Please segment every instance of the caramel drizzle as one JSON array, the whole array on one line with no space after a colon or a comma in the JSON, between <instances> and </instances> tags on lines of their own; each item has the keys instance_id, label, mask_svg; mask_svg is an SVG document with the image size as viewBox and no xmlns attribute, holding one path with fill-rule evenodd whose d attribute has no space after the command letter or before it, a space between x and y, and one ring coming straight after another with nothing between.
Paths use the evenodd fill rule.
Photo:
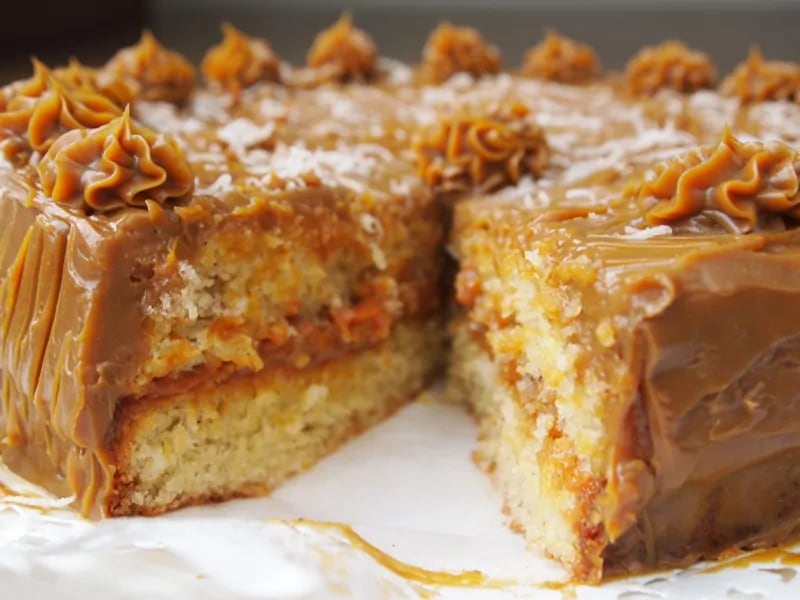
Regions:
<instances>
[{"instance_id":1,"label":"caramel drizzle","mask_svg":"<svg viewBox=\"0 0 800 600\"><path fill-rule=\"evenodd\" d=\"M656 177L642 184L639 195L643 200L654 199L658 201L646 213L646 221L652 225L667 223L687 218L705 211L720 211L735 220L743 233L756 228L760 213L777 214L794 219L800 219L800 196L798 192L798 174L800 159L795 151L781 142L740 142L726 129L717 148L701 148L656 167Z\"/></svg>"},{"instance_id":2,"label":"caramel drizzle","mask_svg":"<svg viewBox=\"0 0 800 600\"><path fill-rule=\"evenodd\" d=\"M298 526L305 526L325 530L334 530L347 540L352 547L365 553L379 564L398 575L408 580L423 584L430 585L453 587L487 587L490 582L484 574L477 570L471 570L454 573L428 570L399 560L384 552L364 539L349 526L341 523L315 521L304 519L297 519L289 523ZM495 582L495 586L502 585Z\"/></svg>"},{"instance_id":3,"label":"caramel drizzle","mask_svg":"<svg viewBox=\"0 0 800 600\"><path fill-rule=\"evenodd\" d=\"M723 560L701 571L704 574L709 574L721 572L731 569L744 569L749 568L754 565L778 563L789 566L800 566L800 553L780 548L772 548L753 552L727 560Z\"/></svg>"}]
</instances>

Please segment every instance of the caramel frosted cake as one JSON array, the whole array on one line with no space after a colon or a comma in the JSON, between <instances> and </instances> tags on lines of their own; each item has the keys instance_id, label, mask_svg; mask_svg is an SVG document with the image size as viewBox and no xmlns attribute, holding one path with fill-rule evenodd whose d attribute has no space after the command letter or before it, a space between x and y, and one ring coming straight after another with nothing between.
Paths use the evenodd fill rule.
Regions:
<instances>
[{"instance_id":1,"label":"caramel frosted cake","mask_svg":"<svg viewBox=\"0 0 800 600\"><path fill-rule=\"evenodd\" d=\"M450 395L470 406L481 428L478 458L500 488L512 521L534 546L565 563L577 580L599 581L604 574L678 564L790 538L800 525L800 422L796 400L800 379L800 233L799 156L800 66L766 59L756 51L720 84L710 58L676 41L646 48L631 59L624 74L604 73L592 48L552 32L526 54L519 72L502 72L500 54L474 30L444 24L431 33L418 68L380 58L375 41L345 17L314 39L304 67L288 66L268 43L224 24L222 41L204 57L199 71L148 33L96 70L75 62L54 70L34 60L34 75L0 91L0 446L5 464L59 494L70 495L86 515L156 514L190 504L265 493L410 400L447 367ZM446 248L458 263L455 282L448 275Z\"/></svg>"},{"instance_id":2,"label":"caramel frosted cake","mask_svg":"<svg viewBox=\"0 0 800 600\"><path fill-rule=\"evenodd\" d=\"M37 62L33 78L3 89L0 128L6 159L1 166L3 228L0 236L3 460L27 476L74 497L83 513L113 515L154 514L188 504L263 493L413 398L428 384L442 362L443 331L440 322L442 217L435 195L417 176L415 162L394 155L394 121L405 119L384 91L328 87L313 94L281 85L280 64L266 44L226 26L223 44L210 50L202 67L208 86L196 87L193 67L145 34L138 46L122 51L98 72L76 66L54 71ZM352 118L347 126L330 113L344 106ZM346 73L338 68L321 75L323 82Z\"/></svg>"}]
</instances>

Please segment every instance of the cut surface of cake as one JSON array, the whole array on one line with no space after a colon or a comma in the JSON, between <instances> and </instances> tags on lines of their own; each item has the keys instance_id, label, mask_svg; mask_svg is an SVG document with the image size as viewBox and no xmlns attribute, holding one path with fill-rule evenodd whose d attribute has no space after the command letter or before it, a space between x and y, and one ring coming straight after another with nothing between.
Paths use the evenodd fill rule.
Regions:
<instances>
[{"instance_id":1,"label":"cut surface of cake","mask_svg":"<svg viewBox=\"0 0 800 600\"><path fill-rule=\"evenodd\" d=\"M795 391L800 383L800 319L794 307L800 293L800 158L800 67L754 54L715 90L718 75L709 57L674 40L644 49L631 59L624 74L604 73L592 48L553 32L527 53L520 73L501 72L500 53L474 30L444 23L428 39L419 68L379 58L375 41L345 17L314 40L305 67L290 67L268 43L225 24L222 43L208 50L200 84L192 65L148 34L97 70L74 63L56 70L34 61L34 76L0 90L0 448L4 463L28 478L68 497L88 516L154 515L186 505L265 493L411 400L438 376L447 357L449 394L471 407L480 431L478 461L494 478L512 521L532 545L564 563L577 580L597 582L606 574L675 565L791 538L800 524L800 428Z\"/></svg>"},{"instance_id":2,"label":"cut surface of cake","mask_svg":"<svg viewBox=\"0 0 800 600\"><path fill-rule=\"evenodd\" d=\"M296 102L282 86L267 84L235 94L213 87L187 96L185 70L169 64L176 59L146 34L139 47L121 52L95 80L130 94L134 104L124 110L98 88L37 64L34 78L5 89L6 111L2 114L6 156L1 172L3 226L0 238L3 460L21 473L75 499L84 514L153 514L188 504L264 492L307 467L354 434L384 418L424 389L440 367L443 333L439 321L442 221L439 205L410 162L374 141L391 132L380 90L329 90L308 103L300 90ZM331 118L324 107L362 103L346 129Z\"/></svg>"},{"instance_id":3,"label":"cut surface of cake","mask_svg":"<svg viewBox=\"0 0 800 600\"><path fill-rule=\"evenodd\" d=\"M489 194L478 193L456 205L450 244L459 264L454 293L463 311L450 323L453 339L449 379L452 394L469 402L480 426L479 460L500 487L510 518L532 543L569 566L577 579L597 581L606 574L684 565L731 550L772 544L797 535L800 500L800 421L797 416L799 322L793 308L800 292L800 255L797 134L798 105L776 102L750 106L707 92L685 95L667 89L638 102L596 83L571 88L520 82L509 84L509 95L524 98L543 127L550 161L534 178ZM479 147L464 147L474 160L490 161L494 156ZM724 127L729 122L741 140Z\"/></svg>"}]
</instances>

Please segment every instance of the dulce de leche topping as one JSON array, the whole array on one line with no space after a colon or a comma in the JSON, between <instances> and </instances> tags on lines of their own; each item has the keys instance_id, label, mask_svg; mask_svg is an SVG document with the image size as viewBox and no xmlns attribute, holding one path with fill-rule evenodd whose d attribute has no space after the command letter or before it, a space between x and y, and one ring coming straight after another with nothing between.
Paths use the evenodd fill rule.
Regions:
<instances>
[{"instance_id":1,"label":"dulce de leche topping","mask_svg":"<svg viewBox=\"0 0 800 600\"><path fill-rule=\"evenodd\" d=\"M463 112L441 120L437 126L416 142L415 146L421 176L432 186L445 191L457 191L478 187L484 190L494 189L508 183L516 183L525 173L537 177L547 165L549 152L544 134L527 107L520 103L506 104L482 114Z\"/></svg>"},{"instance_id":2,"label":"dulce de leche topping","mask_svg":"<svg viewBox=\"0 0 800 600\"><path fill-rule=\"evenodd\" d=\"M594 77L599 69L599 61L593 49L589 46L560 35L555 30L548 30L546 38L527 52L522 69L522 74L531 77L566 83L575 83L585 81Z\"/></svg>"},{"instance_id":3,"label":"dulce de leche topping","mask_svg":"<svg viewBox=\"0 0 800 600\"><path fill-rule=\"evenodd\" d=\"M56 77L45 65L38 61L34 61L35 72L33 78L10 93L0 114L0 140L7 158L16 161L25 160L32 149L44 154L62 133L75 129L99 127L117 117L121 112L120 108L110 100L80 82L81 88L69 84Z\"/></svg>"},{"instance_id":4,"label":"dulce de leche topping","mask_svg":"<svg viewBox=\"0 0 800 600\"><path fill-rule=\"evenodd\" d=\"M88 212L109 212L126 206L144 208L149 200L161 205L188 198L193 190L193 174L175 141L139 125L132 121L128 107L122 115L102 127L69 131L55 141L38 165L38 171L43 191L57 203L82 207Z\"/></svg>"},{"instance_id":5,"label":"dulce de leche topping","mask_svg":"<svg viewBox=\"0 0 800 600\"><path fill-rule=\"evenodd\" d=\"M97 91L96 83L97 69L89 67L81 63L76 58L71 58L66 67L61 67L53 70L53 74L60 80L72 88L90 91Z\"/></svg>"},{"instance_id":6,"label":"dulce de leche topping","mask_svg":"<svg viewBox=\"0 0 800 600\"><path fill-rule=\"evenodd\" d=\"M724 80L721 86L721 92L725 95L738 97L744 103L777 100L791 100L800 101L800 64L780 61L766 61L758 48L752 48L746 60L735 69L733 73Z\"/></svg>"},{"instance_id":7,"label":"dulce de leche topping","mask_svg":"<svg viewBox=\"0 0 800 600\"><path fill-rule=\"evenodd\" d=\"M249 37L229 23L222 23L222 28L224 39L220 44L211 48L206 54L201 65L201 70L207 81L216 82L229 91L234 93L259 81L280 81L280 60L266 40Z\"/></svg>"},{"instance_id":8,"label":"dulce de leche topping","mask_svg":"<svg viewBox=\"0 0 800 600\"><path fill-rule=\"evenodd\" d=\"M651 95L660 89L666 88L685 93L691 93L701 89L713 87L716 79L715 67L709 57L704 53L690 49L679 41L668 41L656 46L644 47L626 65L626 78L629 91L636 95Z\"/></svg>"},{"instance_id":9,"label":"dulce de leche topping","mask_svg":"<svg viewBox=\"0 0 800 600\"><path fill-rule=\"evenodd\" d=\"M187 99L194 87L195 75L193 66L181 55L162 47L150 31L144 31L138 44L120 51L112 57L98 75L97 84L104 93L123 105L137 99L152 101L166 101L179 103Z\"/></svg>"},{"instance_id":10,"label":"dulce de leche topping","mask_svg":"<svg viewBox=\"0 0 800 600\"><path fill-rule=\"evenodd\" d=\"M800 168L800 157L792 148L780 142L743 142L734 138L727 129L717 147L705 147L678 157L657 167L655 177L644 183L639 193L641 198L658 200L645 215L649 224L662 224L681 220L706 211L719 211L732 218L742 232L750 231L756 227L760 214L777 214L794 219L800 219L800 196L798 188L798 172Z\"/></svg>"},{"instance_id":11,"label":"dulce de leche topping","mask_svg":"<svg viewBox=\"0 0 800 600\"><path fill-rule=\"evenodd\" d=\"M501 66L500 54L496 47L486 42L477 30L467 27L456 27L449 23L443 23L434 30L429 37L423 50L422 73L425 80L432 83L441 83L460 71L476 76L497 73Z\"/></svg>"},{"instance_id":12,"label":"dulce de leche topping","mask_svg":"<svg viewBox=\"0 0 800 600\"><path fill-rule=\"evenodd\" d=\"M353 27L351 15L344 14L334 25L318 34L313 43L307 55L307 65L312 68L319 69L330 69L331 74L330 78L341 81L356 80L368 80L374 73L376 60L378 53L376 45L372 37L364 31Z\"/></svg>"}]
</instances>

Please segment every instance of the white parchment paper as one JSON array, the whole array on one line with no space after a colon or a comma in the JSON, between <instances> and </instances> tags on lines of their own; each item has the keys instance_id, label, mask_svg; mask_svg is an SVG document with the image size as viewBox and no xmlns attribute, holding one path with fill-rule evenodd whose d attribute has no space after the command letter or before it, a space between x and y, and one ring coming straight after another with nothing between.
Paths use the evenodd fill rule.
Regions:
<instances>
[{"instance_id":1,"label":"white parchment paper","mask_svg":"<svg viewBox=\"0 0 800 600\"><path fill-rule=\"evenodd\" d=\"M57 499L49 498L0 467L0 482L26 495L0 498L0 598L117 599L344 599L386 600L431 598L481 600L570 598L636 600L700 598L733 600L800 599L800 581L793 566L756 561L745 567L732 566L712 573L703 565L684 571L611 582L598 587L553 585L566 576L559 566L526 548L521 537L506 528L500 500L487 479L469 458L475 447L475 427L460 408L425 399L409 407L274 492L271 497L182 510L159 518L130 518L91 523L80 519ZM393 558L428 570L452 573L479 569L487 583L469 587L444 587L408 579L350 542L342 530L325 522L348 524L364 539Z\"/></svg>"}]
</instances>

